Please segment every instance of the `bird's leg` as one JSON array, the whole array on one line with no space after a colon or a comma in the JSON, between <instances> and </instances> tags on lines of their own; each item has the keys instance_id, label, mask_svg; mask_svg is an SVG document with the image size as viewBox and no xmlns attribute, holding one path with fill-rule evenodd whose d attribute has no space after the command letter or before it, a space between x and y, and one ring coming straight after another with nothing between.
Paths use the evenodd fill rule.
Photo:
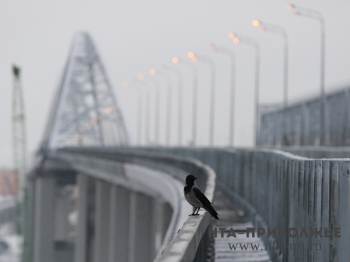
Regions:
<instances>
[{"instance_id":1,"label":"bird's leg","mask_svg":"<svg viewBox=\"0 0 350 262\"><path fill-rule=\"evenodd\" d=\"M198 213L200 209L200 208L199 206L195 215L200 215Z\"/></svg>"},{"instance_id":2,"label":"bird's leg","mask_svg":"<svg viewBox=\"0 0 350 262\"><path fill-rule=\"evenodd\" d=\"M194 216L195 214L195 212L197 208L193 211L193 213L188 216Z\"/></svg>"},{"instance_id":3,"label":"bird's leg","mask_svg":"<svg viewBox=\"0 0 350 262\"><path fill-rule=\"evenodd\" d=\"M197 209L197 207L196 207L192 214L188 215L191 216L195 216L199 214L195 214L195 213ZM199 208L198 207L198 209L199 209Z\"/></svg>"}]
</instances>

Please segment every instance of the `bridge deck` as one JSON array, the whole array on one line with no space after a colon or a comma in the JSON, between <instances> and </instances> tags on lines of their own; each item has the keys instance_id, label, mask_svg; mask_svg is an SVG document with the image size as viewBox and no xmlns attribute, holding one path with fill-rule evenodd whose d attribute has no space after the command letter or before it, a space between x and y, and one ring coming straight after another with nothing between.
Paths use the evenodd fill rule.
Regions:
<instances>
[{"instance_id":1,"label":"bridge deck","mask_svg":"<svg viewBox=\"0 0 350 262\"><path fill-rule=\"evenodd\" d=\"M215 261L220 262L269 262L271 261L262 240L257 237L254 238L245 236L247 234L236 234L236 237L227 237L227 233L225 233L223 238L221 238L220 230L214 239L215 257ZM214 227L220 228L224 227L228 230L232 227L234 231L239 230L246 230L246 228L254 228L253 224L245 219L245 218L230 202L219 190L214 199L213 204L219 215L220 219L215 222Z\"/></svg>"}]
</instances>

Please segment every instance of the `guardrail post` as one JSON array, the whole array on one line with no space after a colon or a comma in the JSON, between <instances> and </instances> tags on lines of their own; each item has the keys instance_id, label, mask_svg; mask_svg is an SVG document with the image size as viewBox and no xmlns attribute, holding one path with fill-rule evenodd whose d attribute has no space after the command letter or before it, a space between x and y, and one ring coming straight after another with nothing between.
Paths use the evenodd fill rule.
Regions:
<instances>
[{"instance_id":1,"label":"guardrail post","mask_svg":"<svg viewBox=\"0 0 350 262\"><path fill-rule=\"evenodd\" d=\"M152 198L140 193L131 192L130 205L130 228L129 232L130 236L129 241L129 261L131 262L146 261L144 262L150 261L154 258L154 254L153 250L154 244L154 236L152 236L153 231L153 211Z\"/></svg>"},{"instance_id":2,"label":"guardrail post","mask_svg":"<svg viewBox=\"0 0 350 262\"><path fill-rule=\"evenodd\" d=\"M56 197L55 214L55 233L54 235L55 241L66 242L68 241L69 235L68 237L69 231L69 222L68 218L69 214L69 203L70 205L69 198L69 194L65 193L62 187L59 187L57 191Z\"/></svg>"},{"instance_id":3,"label":"guardrail post","mask_svg":"<svg viewBox=\"0 0 350 262\"><path fill-rule=\"evenodd\" d=\"M339 226L341 234L341 238L338 239L339 251L339 261L350 261L349 247L350 245L350 238L349 234L350 230L349 224L350 218L350 203L349 199L350 195L349 184L350 168L349 163L338 163L338 177L339 181L338 184L339 188L338 192L339 204L338 214L339 218L338 226Z\"/></svg>"},{"instance_id":4,"label":"guardrail post","mask_svg":"<svg viewBox=\"0 0 350 262\"><path fill-rule=\"evenodd\" d=\"M75 250L75 255L74 262L82 262L87 261L86 256L86 249L87 249L86 245L87 215L87 187L88 179L86 175L79 174L77 177L77 182L79 190L79 194L77 203L78 215L78 220L76 229Z\"/></svg>"},{"instance_id":5,"label":"guardrail post","mask_svg":"<svg viewBox=\"0 0 350 262\"><path fill-rule=\"evenodd\" d=\"M34 261L33 260L33 254L34 232L35 210L35 179L33 175L29 175L27 180L28 204L26 214L27 215L26 228L25 227L26 232L25 235L23 251L24 255L24 262ZM15 214L13 214L12 221L16 220L15 219Z\"/></svg>"},{"instance_id":6,"label":"guardrail post","mask_svg":"<svg viewBox=\"0 0 350 262\"><path fill-rule=\"evenodd\" d=\"M333 162L331 166L329 161L323 161L323 168L322 173L323 177L322 184L322 208L321 227L329 229L330 227L329 221L330 219L329 215L330 213L330 181L331 177L336 176L337 176L338 170L337 171L338 165L334 163ZM322 243L322 257L323 261L329 261L330 239L326 237L324 237L320 242Z\"/></svg>"},{"instance_id":7,"label":"guardrail post","mask_svg":"<svg viewBox=\"0 0 350 262\"><path fill-rule=\"evenodd\" d=\"M130 237L129 230L130 225L131 215L129 208L130 204L130 194L128 190L122 187L118 186L112 186L110 193L110 218L109 222L110 227L109 242L109 255L108 262L125 262L129 261L128 259L129 241Z\"/></svg>"},{"instance_id":8,"label":"guardrail post","mask_svg":"<svg viewBox=\"0 0 350 262\"><path fill-rule=\"evenodd\" d=\"M152 247L152 253L151 255L153 259L156 256L157 252L161 246L164 235L165 235L168 224L169 214L165 212L168 211L165 207L166 204L158 199L152 199L152 228L151 239L150 239ZM170 220L171 218L171 211L170 213Z\"/></svg>"},{"instance_id":9,"label":"guardrail post","mask_svg":"<svg viewBox=\"0 0 350 262\"><path fill-rule=\"evenodd\" d=\"M168 227L170 223L172 216L172 212L174 212L169 204L165 203L162 203L161 206L161 212L160 214L162 217L163 222L162 223L163 226L162 231L162 242L164 238Z\"/></svg>"},{"instance_id":10,"label":"guardrail post","mask_svg":"<svg viewBox=\"0 0 350 262\"><path fill-rule=\"evenodd\" d=\"M136 213L137 205L136 203L137 199L136 192L132 191L131 190L130 195L129 218L130 220L129 223L129 237L128 248L129 246L128 253L128 261L131 262L136 262L135 256L136 248L136 220L137 222Z\"/></svg>"},{"instance_id":11,"label":"guardrail post","mask_svg":"<svg viewBox=\"0 0 350 262\"><path fill-rule=\"evenodd\" d=\"M33 261L38 262L48 262L53 260L54 250L54 245L53 241L54 237L54 220L55 184L55 180L53 175L49 174L45 174L39 177L36 177L35 182L35 208L34 231L34 244Z\"/></svg>"},{"instance_id":12,"label":"guardrail post","mask_svg":"<svg viewBox=\"0 0 350 262\"><path fill-rule=\"evenodd\" d=\"M322 201L321 203L322 195L322 187L323 173L322 171L323 167L323 163L320 159L316 161L315 184L315 192L314 197L315 195L314 202L314 220L313 227L315 228L319 228L321 227L322 207ZM314 249L313 252L313 258L315 262L320 261L322 261L322 254L321 252ZM313 238L313 244L315 245L319 244L319 240L317 238Z\"/></svg>"},{"instance_id":13,"label":"guardrail post","mask_svg":"<svg viewBox=\"0 0 350 262\"><path fill-rule=\"evenodd\" d=\"M109 206L110 198L109 194L110 190L110 186L106 182L100 181L96 181L96 187L95 224L95 235L94 258L95 262L107 261L108 257L108 253L109 227L109 212L110 204Z\"/></svg>"},{"instance_id":14,"label":"guardrail post","mask_svg":"<svg viewBox=\"0 0 350 262\"><path fill-rule=\"evenodd\" d=\"M329 228L333 230L337 228L340 228L339 222L340 206L339 204L340 200L345 196L341 195L340 194L340 185L338 170L335 171L337 172L332 173L332 175L330 179L330 188L329 192L331 200L332 200L329 206L330 215L329 216L330 223L329 224ZM339 253L339 248L340 242L338 237L334 236L333 236L329 238L329 247L328 245L329 253L329 260L327 261L350 261L348 260L340 260ZM349 234L347 230L345 234ZM344 233L344 231L340 233Z\"/></svg>"}]
</instances>

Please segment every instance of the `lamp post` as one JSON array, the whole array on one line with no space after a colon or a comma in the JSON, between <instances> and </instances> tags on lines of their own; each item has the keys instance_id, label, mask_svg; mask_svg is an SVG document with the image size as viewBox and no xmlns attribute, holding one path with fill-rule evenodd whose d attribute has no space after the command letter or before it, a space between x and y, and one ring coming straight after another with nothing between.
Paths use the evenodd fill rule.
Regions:
<instances>
[{"instance_id":1,"label":"lamp post","mask_svg":"<svg viewBox=\"0 0 350 262\"><path fill-rule=\"evenodd\" d=\"M284 109L286 109L288 105L288 51L289 53L288 46L288 38L287 31L282 27L278 25L271 24L259 21L260 20L253 20L252 22L253 26L259 27L259 31L262 32L269 32L280 36L283 38L284 46L283 50L284 50L283 66L284 70L283 77L284 86L283 93L283 105ZM282 141L280 142L284 143L284 139L287 135L286 120L285 118L282 118Z\"/></svg>"},{"instance_id":2,"label":"lamp post","mask_svg":"<svg viewBox=\"0 0 350 262\"><path fill-rule=\"evenodd\" d=\"M155 117L154 136L155 142L158 146L159 144L159 127L160 111L159 107L160 103L160 90L158 81L154 80L155 79L145 78L147 77L143 74L140 74L139 77L140 79L150 81L154 85L155 89ZM150 129L150 126L149 127Z\"/></svg>"},{"instance_id":3,"label":"lamp post","mask_svg":"<svg viewBox=\"0 0 350 262\"><path fill-rule=\"evenodd\" d=\"M231 73L230 80L230 104L229 123L229 145L233 147L234 143L234 121L235 91L235 56L233 52L230 49L216 45L216 44L211 43L210 42L209 47L212 51L216 53L220 53L227 56L230 60Z\"/></svg>"},{"instance_id":4,"label":"lamp post","mask_svg":"<svg viewBox=\"0 0 350 262\"><path fill-rule=\"evenodd\" d=\"M190 67L193 73L193 80L192 78L193 86L193 100L192 107L193 105L192 114L192 146L195 146L196 144L196 139L197 119L197 110L198 90L198 72L196 66L189 62L181 60L181 62L179 58L175 57L172 60L173 63L176 64L180 63L189 67Z\"/></svg>"},{"instance_id":5,"label":"lamp post","mask_svg":"<svg viewBox=\"0 0 350 262\"><path fill-rule=\"evenodd\" d=\"M150 106L151 108L150 101L150 96L148 91L146 92L147 96L147 99L145 99L146 112L145 113L145 143L148 144L150 143ZM149 89L149 84L144 81L141 80L145 80L145 75L143 74L139 74L138 78L143 85L148 89Z\"/></svg>"},{"instance_id":6,"label":"lamp post","mask_svg":"<svg viewBox=\"0 0 350 262\"><path fill-rule=\"evenodd\" d=\"M196 54L192 52L188 52L188 57L194 62L202 62L208 64L210 68L210 109L209 130L209 146L212 147L214 142L214 130L215 122L214 124L215 112L215 65L213 61L209 58L201 55Z\"/></svg>"},{"instance_id":7,"label":"lamp post","mask_svg":"<svg viewBox=\"0 0 350 262\"><path fill-rule=\"evenodd\" d=\"M138 144L141 145L142 143L142 113L143 101L141 91L140 89L135 88L136 92L137 90L138 95L137 112L138 112L136 128L137 140ZM124 81L123 84L124 87L128 88L133 85L131 85L135 80L134 78L133 81L131 83L127 81Z\"/></svg>"},{"instance_id":8,"label":"lamp post","mask_svg":"<svg viewBox=\"0 0 350 262\"><path fill-rule=\"evenodd\" d=\"M321 47L320 50L320 96L321 100L320 107L320 145L325 145L325 23L323 15L319 11L307 8L300 7L292 4L287 4L286 9L294 10L293 14L296 16L299 16L315 20L319 22L321 31L320 38Z\"/></svg>"},{"instance_id":9,"label":"lamp post","mask_svg":"<svg viewBox=\"0 0 350 262\"><path fill-rule=\"evenodd\" d=\"M166 75L160 72L153 68L151 69L150 70L150 74L153 75L157 75L165 78L167 82L167 108L166 117L167 115L166 124L166 130L165 128L166 134L165 133L166 140L166 145L170 145L171 133L171 109L172 105L171 89L172 89L171 84L171 79Z\"/></svg>"},{"instance_id":10,"label":"lamp post","mask_svg":"<svg viewBox=\"0 0 350 262\"><path fill-rule=\"evenodd\" d=\"M181 146L182 142L182 129L183 107L182 102L183 96L182 98L183 90L183 83L182 76L180 72L181 71L171 67L163 64L162 69L167 70L170 72L171 72L175 73L178 79L178 145Z\"/></svg>"},{"instance_id":11,"label":"lamp post","mask_svg":"<svg viewBox=\"0 0 350 262\"><path fill-rule=\"evenodd\" d=\"M235 34L235 33L230 32L229 36L235 44L245 44L253 47L255 51L255 103L254 101L255 109L254 119L255 141L256 146L258 143L258 124L259 118L258 120L259 114L259 92L260 86L259 88L260 80L260 49L257 41L253 38Z\"/></svg>"},{"instance_id":12,"label":"lamp post","mask_svg":"<svg viewBox=\"0 0 350 262\"><path fill-rule=\"evenodd\" d=\"M262 32L269 32L275 34L276 34L282 37L284 42L284 60L283 65L284 69L283 80L284 84L283 101L284 107L286 108L288 104L288 50L288 38L287 31L282 27L278 25L275 25L259 21L260 20L253 20L252 22L253 26L259 27L259 31Z\"/></svg>"}]
</instances>

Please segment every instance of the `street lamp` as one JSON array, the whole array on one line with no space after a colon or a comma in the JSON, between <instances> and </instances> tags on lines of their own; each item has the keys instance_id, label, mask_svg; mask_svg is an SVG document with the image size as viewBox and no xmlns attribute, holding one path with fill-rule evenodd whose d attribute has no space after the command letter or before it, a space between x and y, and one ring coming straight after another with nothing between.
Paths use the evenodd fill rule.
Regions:
<instances>
[{"instance_id":1,"label":"street lamp","mask_svg":"<svg viewBox=\"0 0 350 262\"><path fill-rule=\"evenodd\" d=\"M195 146L196 144L196 138L197 118L197 110L198 90L198 72L196 66L189 62L182 60L180 62L180 59L176 57L174 57L173 56L172 61L174 64L178 64L180 63L184 65L186 65L190 67L193 73L193 77L192 81L193 85L193 100L192 107L193 105L192 114L192 145Z\"/></svg>"},{"instance_id":2,"label":"street lamp","mask_svg":"<svg viewBox=\"0 0 350 262\"><path fill-rule=\"evenodd\" d=\"M210 147L212 147L214 142L214 130L215 122L214 124L215 112L215 65L213 61L209 58L201 55L195 54L192 52L188 52L188 57L194 62L203 62L209 65L210 69L210 75L211 73L210 82L211 93L210 96L210 110L209 131L209 143Z\"/></svg>"},{"instance_id":3,"label":"street lamp","mask_svg":"<svg viewBox=\"0 0 350 262\"><path fill-rule=\"evenodd\" d=\"M234 141L234 108L235 104L234 100L235 92L235 56L233 52L230 49L223 47L217 45L212 43L209 43L209 47L212 51L216 53L220 53L229 57L230 61L231 72L230 85L231 89L230 90L230 104L229 125L229 145L233 147Z\"/></svg>"},{"instance_id":4,"label":"street lamp","mask_svg":"<svg viewBox=\"0 0 350 262\"><path fill-rule=\"evenodd\" d=\"M150 107L151 109L150 100L150 95L148 91L145 91L147 95L147 99L145 99L146 112L145 113L146 117L145 122L145 142L149 144L150 142ZM139 74L138 77L138 81L139 79L141 84L142 83L149 91L149 84L142 80L145 80L145 75L143 74Z\"/></svg>"},{"instance_id":5,"label":"street lamp","mask_svg":"<svg viewBox=\"0 0 350 262\"><path fill-rule=\"evenodd\" d=\"M165 133L166 141L166 145L170 145L171 133L171 106L172 102L171 91L172 87L171 86L171 79L167 75L160 72L153 68L151 69L150 70L150 74L153 75L157 75L165 78L167 82L167 111L166 116L167 114L166 125L166 135Z\"/></svg>"},{"instance_id":6,"label":"street lamp","mask_svg":"<svg viewBox=\"0 0 350 262\"><path fill-rule=\"evenodd\" d=\"M180 146L182 143L182 126L183 110L182 99L183 99L182 95L183 91L183 83L182 76L180 72L180 70L174 68L163 64L162 69L167 70L170 72L171 72L175 73L178 79L178 145Z\"/></svg>"},{"instance_id":7,"label":"street lamp","mask_svg":"<svg viewBox=\"0 0 350 262\"><path fill-rule=\"evenodd\" d=\"M286 108L288 104L288 40L287 31L282 27L278 25L271 24L259 21L260 20L253 20L252 22L253 26L259 27L259 31L262 32L268 32L282 36L282 37L284 41L284 91L283 98L284 96L284 107Z\"/></svg>"},{"instance_id":8,"label":"street lamp","mask_svg":"<svg viewBox=\"0 0 350 262\"><path fill-rule=\"evenodd\" d=\"M155 88L155 124L154 129L155 134L154 135L155 142L158 146L159 144L159 124L160 112L159 108L160 102L160 90L158 81L154 80L155 79L145 78L147 77L143 74L140 74L139 77L142 81L143 80L151 81ZM149 137L149 129L148 130L148 139ZM150 129L150 126L148 126L149 127Z\"/></svg>"},{"instance_id":9,"label":"street lamp","mask_svg":"<svg viewBox=\"0 0 350 262\"><path fill-rule=\"evenodd\" d=\"M255 143L257 146L258 142L258 124L259 118L258 120L259 114L259 88L260 78L259 80L260 74L260 49L257 41L253 38L235 34L235 33L231 32L230 31L229 36L235 44L243 44L251 46L255 49L255 103L254 101L255 108L254 121L255 139Z\"/></svg>"},{"instance_id":10,"label":"street lamp","mask_svg":"<svg viewBox=\"0 0 350 262\"><path fill-rule=\"evenodd\" d=\"M137 109L138 114L137 119L136 129L138 144L141 145L142 141L142 113L143 101L141 91L140 89L135 88L138 94L138 98ZM135 80L134 78L131 82L125 81L123 82L123 86L127 88L129 88L133 86L132 83L136 81ZM107 108L105 112L109 112L110 110L107 111Z\"/></svg>"},{"instance_id":11,"label":"street lamp","mask_svg":"<svg viewBox=\"0 0 350 262\"><path fill-rule=\"evenodd\" d=\"M283 65L284 69L283 80L284 84L283 99L283 105L284 109L286 109L288 105L288 51L289 53L288 46L288 38L287 31L282 27L278 25L271 24L259 21L260 20L253 20L252 22L253 26L254 26L258 27L260 32L268 32L282 36L284 43L284 60ZM286 123L286 119L282 117L282 144L287 133Z\"/></svg>"},{"instance_id":12,"label":"street lamp","mask_svg":"<svg viewBox=\"0 0 350 262\"><path fill-rule=\"evenodd\" d=\"M320 65L320 94L321 98L320 109L320 128L321 126L320 135L320 144L323 145L325 144L325 121L324 117L325 111L325 23L323 15L319 11L307 8L301 7L291 4L287 4L286 9L294 10L293 15L298 16L304 17L318 21L320 23L321 35L321 41L320 56L321 60Z\"/></svg>"}]
</instances>

